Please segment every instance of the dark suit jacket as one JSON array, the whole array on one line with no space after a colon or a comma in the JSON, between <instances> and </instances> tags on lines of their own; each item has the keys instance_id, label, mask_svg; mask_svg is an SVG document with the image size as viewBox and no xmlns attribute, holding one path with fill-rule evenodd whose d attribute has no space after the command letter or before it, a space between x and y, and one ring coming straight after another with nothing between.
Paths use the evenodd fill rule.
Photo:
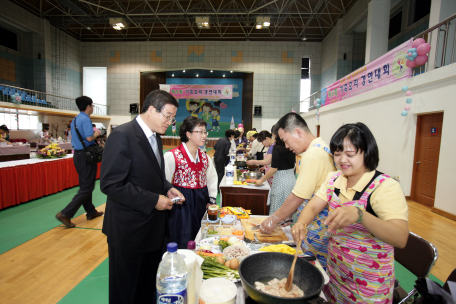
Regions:
<instances>
[{"instance_id":1,"label":"dark suit jacket","mask_svg":"<svg viewBox=\"0 0 456 304\"><path fill-rule=\"evenodd\" d=\"M137 121L135 119L114 129L109 136L104 149L101 171L101 191L108 196L102 232L107 235L107 243L119 251L135 253L144 253L154 251L162 248L165 235L169 236L167 217L169 212L155 209L160 194L165 195L172 185L165 179L163 153L160 153L161 170L154 153L146 136ZM161 138L157 135L157 140L159 151L163 150Z\"/></svg>"}]
</instances>

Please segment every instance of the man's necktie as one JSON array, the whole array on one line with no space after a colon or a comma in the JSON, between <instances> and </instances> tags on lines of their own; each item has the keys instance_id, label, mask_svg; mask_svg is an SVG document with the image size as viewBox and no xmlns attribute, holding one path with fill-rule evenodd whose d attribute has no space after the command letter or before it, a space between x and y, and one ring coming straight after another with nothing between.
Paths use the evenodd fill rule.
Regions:
<instances>
[{"instance_id":1,"label":"man's necktie","mask_svg":"<svg viewBox=\"0 0 456 304\"><path fill-rule=\"evenodd\" d=\"M150 143L160 167L161 169L161 160L156 139L156 137L157 136L153 135L149 137L149 139Z\"/></svg>"}]
</instances>

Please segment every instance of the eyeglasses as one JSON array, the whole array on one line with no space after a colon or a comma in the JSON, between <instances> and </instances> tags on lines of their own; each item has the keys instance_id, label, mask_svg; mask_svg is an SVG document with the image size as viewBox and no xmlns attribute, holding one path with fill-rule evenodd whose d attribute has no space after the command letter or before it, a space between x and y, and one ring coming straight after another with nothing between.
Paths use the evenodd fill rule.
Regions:
<instances>
[{"instance_id":1,"label":"eyeglasses","mask_svg":"<svg viewBox=\"0 0 456 304\"><path fill-rule=\"evenodd\" d=\"M175 118L171 118L163 113L161 112L160 112L168 121L171 125L172 124L177 121L176 120Z\"/></svg>"},{"instance_id":2,"label":"eyeglasses","mask_svg":"<svg viewBox=\"0 0 456 304\"><path fill-rule=\"evenodd\" d=\"M210 133L206 131L192 131L192 133L198 133L202 135L206 135L206 136Z\"/></svg>"}]
</instances>

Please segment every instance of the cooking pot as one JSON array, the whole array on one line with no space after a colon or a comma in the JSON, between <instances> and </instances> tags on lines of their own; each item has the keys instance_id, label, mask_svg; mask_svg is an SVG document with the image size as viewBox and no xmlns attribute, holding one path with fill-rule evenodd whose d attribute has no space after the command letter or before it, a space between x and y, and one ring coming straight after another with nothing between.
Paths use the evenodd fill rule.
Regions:
<instances>
[{"instance_id":1,"label":"cooking pot","mask_svg":"<svg viewBox=\"0 0 456 304\"><path fill-rule=\"evenodd\" d=\"M285 303L300 304L304 303L310 299L317 299L324 285L324 278L320 271L312 264L304 259L298 258L296 262L294 273L293 283L303 290L305 296L297 298L286 298L274 296L263 292L255 288L255 282L260 282L265 284L275 278L280 279L287 278L293 261L294 256L289 254L272 252L265 252L251 255L245 258L240 265L239 272L243 287L249 296L256 302L262 304L281 304Z\"/></svg>"},{"instance_id":2,"label":"cooking pot","mask_svg":"<svg viewBox=\"0 0 456 304\"><path fill-rule=\"evenodd\" d=\"M255 156L249 156L251 155L247 156L247 160L255 160Z\"/></svg>"},{"instance_id":3,"label":"cooking pot","mask_svg":"<svg viewBox=\"0 0 456 304\"><path fill-rule=\"evenodd\" d=\"M243 168L247 167L246 161L235 161L235 164L237 168Z\"/></svg>"}]
</instances>

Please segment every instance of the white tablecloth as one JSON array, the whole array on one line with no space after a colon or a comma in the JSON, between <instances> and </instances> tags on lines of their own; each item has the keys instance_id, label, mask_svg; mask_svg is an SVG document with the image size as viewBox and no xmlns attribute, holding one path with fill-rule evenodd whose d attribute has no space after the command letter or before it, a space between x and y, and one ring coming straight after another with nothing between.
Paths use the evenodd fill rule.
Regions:
<instances>
[{"instance_id":1,"label":"white tablecloth","mask_svg":"<svg viewBox=\"0 0 456 304\"><path fill-rule=\"evenodd\" d=\"M20 145L16 146L10 145L6 145L8 146L0 146L0 155L10 155L25 154L29 154L30 152L30 146L28 145Z\"/></svg>"},{"instance_id":2,"label":"white tablecloth","mask_svg":"<svg viewBox=\"0 0 456 304\"><path fill-rule=\"evenodd\" d=\"M62 158L45 159L35 158L20 160L11 161L5 162L0 162L0 169L3 168L12 167L16 166L23 165L33 164L41 162L52 161L59 160L67 158L73 158L73 154L69 154Z\"/></svg>"}]
</instances>

